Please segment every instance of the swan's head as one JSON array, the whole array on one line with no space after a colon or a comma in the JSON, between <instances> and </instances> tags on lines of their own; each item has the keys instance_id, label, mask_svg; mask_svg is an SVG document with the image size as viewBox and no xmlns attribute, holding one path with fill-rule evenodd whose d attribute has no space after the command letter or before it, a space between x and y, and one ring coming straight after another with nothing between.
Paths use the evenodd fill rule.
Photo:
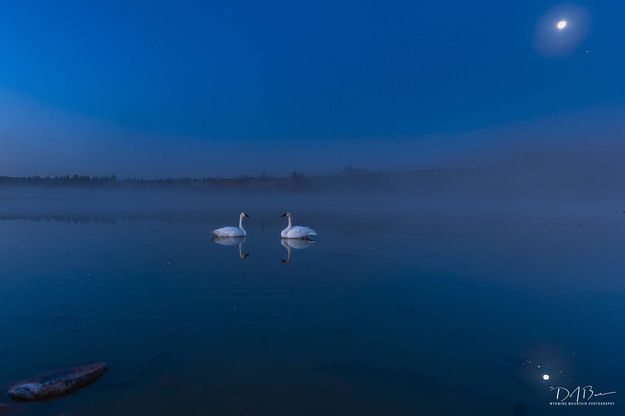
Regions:
<instances>
[{"instance_id":1,"label":"swan's head","mask_svg":"<svg viewBox=\"0 0 625 416\"><path fill-rule=\"evenodd\" d=\"M280 216L289 218L293 215L291 213L287 211L288 212L285 212Z\"/></svg>"},{"instance_id":2,"label":"swan's head","mask_svg":"<svg viewBox=\"0 0 625 416\"><path fill-rule=\"evenodd\" d=\"M251 217L245 212L241 212L240 214L240 218L244 218L243 217L247 218Z\"/></svg>"}]
</instances>

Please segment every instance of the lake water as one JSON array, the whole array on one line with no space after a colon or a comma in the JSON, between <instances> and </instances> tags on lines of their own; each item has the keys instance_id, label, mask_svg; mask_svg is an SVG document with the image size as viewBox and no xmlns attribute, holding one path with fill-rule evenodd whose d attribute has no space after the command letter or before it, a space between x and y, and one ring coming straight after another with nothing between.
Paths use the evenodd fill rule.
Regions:
<instances>
[{"instance_id":1,"label":"lake water","mask_svg":"<svg viewBox=\"0 0 625 416\"><path fill-rule=\"evenodd\" d=\"M16 405L20 415L210 415L526 415L580 414L580 408L554 408L554 387L593 386L594 393L617 391L603 398L615 406L585 406L582 413L623 414L625 403L625 333L625 214L614 205L583 206L568 203L523 205L501 202L466 205L408 200L399 196L273 195L184 195L180 192L150 193L0 189L0 386L7 387L15 382L69 366L105 360L110 371L96 383L60 400ZM308 247L292 247L290 260L278 234L285 224L279 213L289 208L297 221L318 231L318 241ZM238 245L226 246L211 242L210 229L236 223L241 206L251 215L241 257Z\"/></svg>"}]
</instances>

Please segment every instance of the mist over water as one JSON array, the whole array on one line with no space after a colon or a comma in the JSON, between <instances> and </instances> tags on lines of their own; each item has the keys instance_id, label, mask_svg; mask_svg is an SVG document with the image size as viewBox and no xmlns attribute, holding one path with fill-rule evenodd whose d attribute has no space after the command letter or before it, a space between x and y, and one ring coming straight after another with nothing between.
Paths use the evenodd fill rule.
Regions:
<instances>
[{"instance_id":1,"label":"mist over water","mask_svg":"<svg viewBox=\"0 0 625 416\"><path fill-rule=\"evenodd\" d=\"M98 415L166 413L205 414L382 414L513 414L520 412L551 414L549 385L591 383L598 389L621 391L625 386L619 370L625 365L621 353L625 340L617 330L623 315L625 227L624 209L608 198L572 204L570 196L522 198L469 197L443 192L417 192L414 186L356 186L343 184L336 189L299 191L261 190L167 189L39 187L0 187L0 277L1 386L69 365L102 360L109 363L110 372L94 385L66 398L41 404L20 404L22 414L53 415L70 412ZM312 227L320 234L313 244L284 246L278 234L286 224L280 214L287 209L294 213L295 223ZM241 245L214 244L209 230L236 223L241 209L252 215L245 224L248 235ZM543 374L550 374L551 382L542 381Z\"/></svg>"}]
</instances>

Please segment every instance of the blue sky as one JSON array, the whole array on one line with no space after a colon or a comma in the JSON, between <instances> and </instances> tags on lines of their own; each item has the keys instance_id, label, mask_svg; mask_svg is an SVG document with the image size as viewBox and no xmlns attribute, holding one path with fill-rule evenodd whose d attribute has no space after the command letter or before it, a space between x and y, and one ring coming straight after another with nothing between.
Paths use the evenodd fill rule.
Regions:
<instances>
[{"instance_id":1,"label":"blue sky","mask_svg":"<svg viewBox=\"0 0 625 416\"><path fill-rule=\"evenodd\" d=\"M356 163L380 169L437 163L445 153L458 160L465 152L518 147L519 137L514 132L520 124L529 136L554 137L601 120L603 138L616 144L621 138L625 93L624 2L616 0L568 3L529 0L508 2L336 1L297 2L289 1L176 1L108 1L2 2L0 10L0 174L118 173L124 175L225 175L262 172L281 173L302 167L316 174ZM557 36L572 37L564 49L547 51L545 45L559 47ZM560 18L571 19L566 31L558 32L552 25Z\"/></svg>"}]
</instances>

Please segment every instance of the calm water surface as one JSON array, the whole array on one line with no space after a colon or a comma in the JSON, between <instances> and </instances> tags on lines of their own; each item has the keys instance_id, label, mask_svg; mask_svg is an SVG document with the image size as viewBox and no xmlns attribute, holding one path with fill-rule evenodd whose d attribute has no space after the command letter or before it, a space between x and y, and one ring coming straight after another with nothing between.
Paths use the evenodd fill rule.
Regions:
<instances>
[{"instance_id":1,"label":"calm water surface","mask_svg":"<svg viewBox=\"0 0 625 416\"><path fill-rule=\"evenodd\" d=\"M540 415L580 413L580 408L558 409L548 406L555 396L549 386L593 385L595 391L616 391L610 407L584 408L583 413L623 414L625 387L624 331L625 305L625 217L610 206L576 212L531 210L419 209L410 201L377 201L378 206L349 207L346 199L263 196L234 203L226 197L188 198L168 197L159 205L138 199L103 208L103 199L32 194L3 190L0 196L0 386L71 365L105 360L111 369L103 379L73 395L50 402L18 405L22 415L172 415L382 415ZM292 247L290 258L278 235L284 224L279 215L289 201L297 221L319 231L318 241L308 247ZM243 248L214 244L208 230L234 224L241 206L251 215Z\"/></svg>"}]
</instances>

